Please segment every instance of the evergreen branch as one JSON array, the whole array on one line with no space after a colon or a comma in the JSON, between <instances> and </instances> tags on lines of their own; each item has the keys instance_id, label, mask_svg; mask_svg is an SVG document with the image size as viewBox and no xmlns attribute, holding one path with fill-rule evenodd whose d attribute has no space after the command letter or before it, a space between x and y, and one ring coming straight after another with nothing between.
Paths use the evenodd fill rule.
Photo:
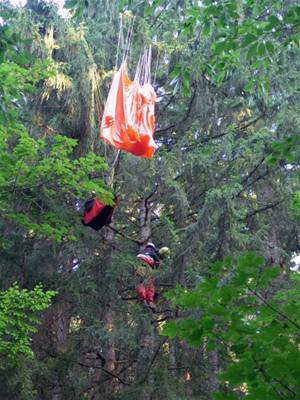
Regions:
<instances>
[{"instance_id":1,"label":"evergreen branch","mask_svg":"<svg viewBox=\"0 0 300 400\"><path fill-rule=\"evenodd\" d=\"M243 125L237 126L235 130L238 131L236 132L242 131L246 129L250 126L254 124L265 116L265 113L263 113L261 114L255 118L249 121Z\"/></svg>"},{"instance_id":2,"label":"evergreen branch","mask_svg":"<svg viewBox=\"0 0 300 400\"><path fill-rule=\"evenodd\" d=\"M190 149L195 148L195 146L202 146L202 145L207 143L212 140L220 138L227 135L227 134L232 133L229 131L225 131L227 132L220 133L220 134L209 137L204 138L204 139L199 141L195 144L188 146L186 146L185 150L189 150ZM234 130L237 133L242 131L254 124L261 119L266 116L266 112L264 112L260 114L255 118L245 123L244 125L236 126ZM280 105L282 105L284 101L288 101L290 100L292 96L287 96L282 102L274 104L270 109L268 112L268 116L272 115L274 113L278 112L280 108ZM183 118L182 120L177 123L170 125L167 127L160 129L156 130L155 133L159 133L167 131L176 127L180 125L180 123L184 122L186 118ZM225 98L226 97L228 96L224 94Z\"/></svg>"},{"instance_id":3,"label":"evergreen branch","mask_svg":"<svg viewBox=\"0 0 300 400\"><path fill-rule=\"evenodd\" d=\"M133 217L131 217L126 214L125 213L125 218L136 227L138 228L139 227L137 223L131 219Z\"/></svg>"},{"instance_id":4,"label":"evergreen branch","mask_svg":"<svg viewBox=\"0 0 300 400\"><path fill-rule=\"evenodd\" d=\"M294 397L296 396L296 392L287 385L280 380L276 378L273 378L273 380L279 384L284 388L289 391L289 392L293 394L293 398Z\"/></svg>"},{"instance_id":5,"label":"evergreen branch","mask_svg":"<svg viewBox=\"0 0 300 400\"><path fill-rule=\"evenodd\" d=\"M284 202L286 200L284 199L283 199L279 201L271 204L269 204L250 213L246 215L245 219L248 219L261 212L263 212L269 209L272 209L276 207L280 204Z\"/></svg>"},{"instance_id":6,"label":"evergreen branch","mask_svg":"<svg viewBox=\"0 0 300 400\"><path fill-rule=\"evenodd\" d=\"M128 369L139 360L135 359L133 359L130 363L121 369L118 374L120 374L127 370ZM119 360L118 363L119 364L120 364Z\"/></svg>"},{"instance_id":7,"label":"evergreen branch","mask_svg":"<svg viewBox=\"0 0 300 400\"><path fill-rule=\"evenodd\" d=\"M31 186L21 187L17 187L13 186L11 189L3 191L0 192L0 196L4 194L4 195L10 193L16 193L29 190L35 190L35 191L39 188L45 185L45 182Z\"/></svg>"},{"instance_id":8,"label":"evergreen branch","mask_svg":"<svg viewBox=\"0 0 300 400\"><path fill-rule=\"evenodd\" d=\"M158 184L156 183L154 188L152 192L145 198L145 201L151 200L149 199L156 193L158 188Z\"/></svg>"},{"instance_id":9,"label":"evergreen branch","mask_svg":"<svg viewBox=\"0 0 300 400\"><path fill-rule=\"evenodd\" d=\"M107 228L111 229L112 231L129 240L139 245L142 245L144 242L130 236L125 234L117 229L111 226L112 225L107 225Z\"/></svg>"},{"instance_id":10,"label":"evergreen branch","mask_svg":"<svg viewBox=\"0 0 300 400\"><path fill-rule=\"evenodd\" d=\"M251 171L242 181L242 185L248 181L254 174L257 170L263 163L265 160L265 155L259 162Z\"/></svg>"},{"instance_id":11,"label":"evergreen branch","mask_svg":"<svg viewBox=\"0 0 300 400\"><path fill-rule=\"evenodd\" d=\"M281 397L281 393L277 391L277 390L271 381L273 380L274 381L281 385L281 386L291 393L292 393L293 397L297 396L296 395L296 392L293 390L287 385L278 379L267 376L266 372L265 371L255 358L253 356L253 359L255 363L258 368L258 370L264 377L266 381L272 388L280 398L284 399L284 397Z\"/></svg>"},{"instance_id":12,"label":"evergreen branch","mask_svg":"<svg viewBox=\"0 0 300 400\"><path fill-rule=\"evenodd\" d=\"M158 114L161 115L163 114L172 102L174 100L175 96L176 95L172 94L169 99L165 105L162 109L163 110L158 110Z\"/></svg>"},{"instance_id":13,"label":"evergreen branch","mask_svg":"<svg viewBox=\"0 0 300 400\"><path fill-rule=\"evenodd\" d=\"M103 362L101 368L100 366L88 365L84 363L80 362L78 364L84 367L91 368L99 369L103 371L112 377L117 379L118 381L124 385L128 386L132 384L130 382L126 382L124 379L120 378L120 374L127 370L128 369L135 363L137 362L137 359L133 359L131 362L119 370L118 373L113 373L115 372L110 371L105 368ZM99 353L96 354L99 355ZM127 362L127 360L124 361Z\"/></svg>"},{"instance_id":14,"label":"evergreen branch","mask_svg":"<svg viewBox=\"0 0 300 400\"><path fill-rule=\"evenodd\" d=\"M270 171L268 169L267 171L255 178L251 183L247 183L243 188L243 189L238 192L236 196L237 197L239 197L243 191L244 192L250 185L252 185L256 183L260 180L264 178L268 175L269 175Z\"/></svg>"},{"instance_id":15,"label":"evergreen branch","mask_svg":"<svg viewBox=\"0 0 300 400\"><path fill-rule=\"evenodd\" d=\"M138 385L141 384L145 383L152 367L155 361L156 357L157 357L162 346L168 339L169 338L164 338L159 344L156 349L150 361L144 376L139 382L137 382Z\"/></svg>"},{"instance_id":16,"label":"evergreen branch","mask_svg":"<svg viewBox=\"0 0 300 400\"><path fill-rule=\"evenodd\" d=\"M155 135L160 133L165 132L178 126L179 125L179 121L178 123L173 124L163 128L155 130Z\"/></svg>"},{"instance_id":17,"label":"evergreen branch","mask_svg":"<svg viewBox=\"0 0 300 400\"><path fill-rule=\"evenodd\" d=\"M160 319L156 320L155 319L153 320L151 320L151 325L153 325L155 323L159 324L161 322L167 321L171 319L173 319L176 317L167 316ZM168 311L172 311L170 310L165 310Z\"/></svg>"},{"instance_id":18,"label":"evergreen branch","mask_svg":"<svg viewBox=\"0 0 300 400\"><path fill-rule=\"evenodd\" d=\"M135 296L131 297L122 297L120 298L124 301L137 300L138 300L138 296Z\"/></svg>"},{"instance_id":19,"label":"evergreen branch","mask_svg":"<svg viewBox=\"0 0 300 400\"><path fill-rule=\"evenodd\" d=\"M226 131L216 135L208 137L207 137L199 141L195 144L190 146L187 146L186 149L190 149L195 147L196 146L200 146L209 142L212 140L220 138L225 136L232 132L230 131ZM234 130L236 133L240 132L244 130L255 123L265 115L263 113L256 118L241 126L236 126Z\"/></svg>"},{"instance_id":20,"label":"evergreen branch","mask_svg":"<svg viewBox=\"0 0 300 400\"><path fill-rule=\"evenodd\" d=\"M124 385L128 386L132 384L129 382L127 382L121 378L116 374L110 371L103 367L92 365L88 365L82 362L78 362L79 365L88 368L92 368L99 369L106 373L107 374L116 379L121 383Z\"/></svg>"},{"instance_id":21,"label":"evergreen branch","mask_svg":"<svg viewBox=\"0 0 300 400\"><path fill-rule=\"evenodd\" d=\"M196 94L197 90L195 88L194 90L190 100L189 104L184 117L178 122L174 124L172 124L164 128L159 129L155 130L155 134L164 132L179 126L181 124L187 120L190 115L195 98L196 98Z\"/></svg>"},{"instance_id":22,"label":"evergreen branch","mask_svg":"<svg viewBox=\"0 0 300 400\"><path fill-rule=\"evenodd\" d=\"M257 366L258 371L260 372L266 382L267 383L271 386L273 390L280 399L285 400L285 399L277 389L274 385L271 380L268 376L265 371L258 363L254 358L254 360Z\"/></svg>"},{"instance_id":23,"label":"evergreen branch","mask_svg":"<svg viewBox=\"0 0 300 400\"><path fill-rule=\"evenodd\" d=\"M151 25L150 24L150 28L153 28L156 23L161 16L166 10L166 7L164 7L157 15L154 19Z\"/></svg>"},{"instance_id":24,"label":"evergreen branch","mask_svg":"<svg viewBox=\"0 0 300 400\"><path fill-rule=\"evenodd\" d=\"M221 215L218 222L219 233L218 236L218 241L219 245L214 257L213 256L213 261L217 261L221 259L222 257L222 247L225 240L226 227L226 223L227 211L226 209L222 215L221 213Z\"/></svg>"}]
</instances>

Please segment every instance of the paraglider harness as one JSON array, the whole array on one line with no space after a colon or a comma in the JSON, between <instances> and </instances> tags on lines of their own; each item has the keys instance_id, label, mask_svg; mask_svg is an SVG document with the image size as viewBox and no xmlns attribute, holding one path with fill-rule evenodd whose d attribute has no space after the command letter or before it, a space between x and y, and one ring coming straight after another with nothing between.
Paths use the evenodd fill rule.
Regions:
<instances>
[{"instance_id":1,"label":"paraglider harness","mask_svg":"<svg viewBox=\"0 0 300 400\"><path fill-rule=\"evenodd\" d=\"M85 202L84 209L84 214L82 220L82 224L90 227L95 230L100 230L103 226L111 224L111 219L115 208L117 205L117 199L115 195L114 201L112 205L106 205L101 202L97 197L90 199Z\"/></svg>"},{"instance_id":2,"label":"paraglider harness","mask_svg":"<svg viewBox=\"0 0 300 400\"><path fill-rule=\"evenodd\" d=\"M161 259L159 255L159 251L154 245L150 244L145 246L142 251L138 252L137 257L139 260L145 263L153 269L155 269L160 266L161 262Z\"/></svg>"}]
</instances>

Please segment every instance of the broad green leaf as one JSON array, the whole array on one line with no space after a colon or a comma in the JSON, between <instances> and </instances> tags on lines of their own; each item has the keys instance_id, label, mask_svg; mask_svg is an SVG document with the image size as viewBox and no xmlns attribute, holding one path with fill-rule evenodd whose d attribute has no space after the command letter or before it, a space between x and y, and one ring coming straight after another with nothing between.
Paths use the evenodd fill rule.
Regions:
<instances>
[{"instance_id":1,"label":"broad green leaf","mask_svg":"<svg viewBox=\"0 0 300 400\"><path fill-rule=\"evenodd\" d=\"M252 34L248 34L244 36L240 45L241 48L247 47L248 45L252 43L258 39L257 36L256 36Z\"/></svg>"},{"instance_id":2,"label":"broad green leaf","mask_svg":"<svg viewBox=\"0 0 300 400\"><path fill-rule=\"evenodd\" d=\"M211 26L209 20L205 21L205 22L203 26L202 33L204 37L205 37L209 36L211 28Z\"/></svg>"},{"instance_id":3,"label":"broad green leaf","mask_svg":"<svg viewBox=\"0 0 300 400\"><path fill-rule=\"evenodd\" d=\"M264 43L260 43L258 46L257 51L257 55L262 56L266 53L266 47Z\"/></svg>"},{"instance_id":4,"label":"broad green leaf","mask_svg":"<svg viewBox=\"0 0 300 400\"><path fill-rule=\"evenodd\" d=\"M167 336L171 338L171 339L175 337L178 333L177 325L176 322L172 321L171 321L166 324L165 324L161 333L163 336Z\"/></svg>"},{"instance_id":5,"label":"broad green leaf","mask_svg":"<svg viewBox=\"0 0 300 400\"><path fill-rule=\"evenodd\" d=\"M226 393L220 392L222 393L214 393L212 394L213 400L237 400L238 398L238 396L236 394L232 393Z\"/></svg>"},{"instance_id":6,"label":"broad green leaf","mask_svg":"<svg viewBox=\"0 0 300 400\"><path fill-rule=\"evenodd\" d=\"M217 54L219 54L223 52L227 47L227 44L225 40L221 40L223 41L217 42L214 44L214 49Z\"/></svg>"},{"instance_id":7,"label":"broad green leaf","mask_svg":"<svg viewBox=\"0 0 300 400\"><path fill-rule=\"evenodd\" d=\"M250 59L257 54L258 44L259 43L255 43L251 46L250 47L248 51L247 52L247 56L246 54L247 59Z\"/></svg>"},{"instance_id":8,"label":"broad green leaf","mask_svg":"<svg viewBox=\"0 0 300 400\"><path fill-rule=\"evenodd\" d=\"M267 41L265 45L269 53L273 53L275 49L274 50L274 46L272 42L268 41Z\"/></svg>"},{"instance_id":9,"label":"broad green leaf","mask_svg":"<svg viewBox=\"0 0 300 400\"><path fill-rule=\"evenodd\" d=\"M270 15L268 19L268 25L266 27L267 30L270 30L277 27L277 26L281 24L281 22L278 18L278 17L274 15Z\"/></svg>"}]
</instances>

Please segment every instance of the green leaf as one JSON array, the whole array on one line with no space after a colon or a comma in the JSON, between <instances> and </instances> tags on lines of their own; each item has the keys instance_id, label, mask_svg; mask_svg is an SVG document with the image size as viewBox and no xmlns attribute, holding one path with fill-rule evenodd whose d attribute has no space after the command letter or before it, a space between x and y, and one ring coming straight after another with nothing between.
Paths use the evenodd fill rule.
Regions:
<instances>
[{"instance_id":1,"label":"green leaf","mask_svg":"<svg viewBox=\"0 0 300 400\"><path fill-rule=\"evenodd\" d=\"M0 292L0 353L5 356L8 363L13 365L18 363L20 354L28 358L32 358L33 353L30 347L30 334L37 331L35 325L40 321L36 318L35 313L43 310L49 307L51 299L57 293L53 291L44 292L41 285L37 285L33 290L19 289L18 284L14 283L8 290Z\"/></svg>"},{"instance_id":2,"label":"green leaf","mask_svg":"<svg viewBox=\"0 0 300 400\"><path fill-rule=\"evenodd\" d=\"M247 47L248 45L252 43L258 39L257 36L256 36L252 34L247 34L243 39L240 45L241 48Z\"/></svg>"},{"instance_id":3,"label":"green leaf","mask_svg":"<svg viewBox=\"0 0 300 400\"><path fill-rule=\"evenodd\" d=\"M190 96L191 94L191 89L190 85L191 77L190 73L187 69L185 70L184 70L182 78L183 92L184 95L186 96Z\"/></svg>"},{"instance_id":4,"label":"green leaf","mask_svg":"<svg viewBox=\"0 0 300 400\"><path fill-rule=\"evenodd\" d=\"M166 336L167 336L172 339L172 338L176 337L177 333L178 333L177 324L176 322L172 321L171 321L166 324L165 324L161 333L161 335Z\"/></svg>"},{"instance_id":5,"label":"green leaf","mask_svg":"<svg viewBox=\"0 0 300 400\"><path fill-rule=\"evenodd\" d=\"M80 0L65 0L64 6L66 9L70 9L73 8L78 5L79 1Z\"/></svg>"},{"instance_id":6,"label":"green leaf","mask_svg":"<svg viewBox=\"0 0 300 400\"><path fill-rule=\"evenodd\" d=\"M276 26L281 25L281 21L279 20L277 16L273 15L270 15L268 19L268 23L266 27L266 30L273 30L271 29L278 27Z\"/></svg>"},{"instance_id":7,"label":"green leaf","mask_svg":"<svg viewBox=\"0 0 300 400\"><path fill-rule=\"evenodd\" d=\"M246 92L250 92L254 90L252 89L254 89L256 84L256 80L252 79L251 80L250 79L246 85L245 85L244 89Z\"/></svg>"},{"instance_id":8,"label":"green leaf","mask_svg":"<svg viewBox=\"0 0 300 400\"><path fill-rule=\"evenodd\" d=\"M209 331L214 327L215 323L214 319L210 317L204 317L202 318L201 319L201 325L204 329Z\"/></svg>"},{"instance_id":9,"label":"green leaf","mask_svg":"<svg viewBox=\"0 0 300 400\"><path fill-rule=\"evenodd\" d=\"M225 70L221 70L215 77L214 80L217 85L219 85L224 81L225 75Z\"/></svg>"},{"instance_id":10,"label":"green leaf","mask_svg":"<svg viewBox=\"0 0 300 400\"><path fill-rule=\"evenodd\" d=\"M268 41L265 45L269 53L273 53L275 49L274 50L274 46L272 42Z\"/></svg>"},{"instance_id":11,"label":"green leaf","mask_svg":"<svg viewBox=\"0 0 300 400\"><path fill-rule=\"evenodd\" d=\"M292 6L285 15L284 14L283 21L284 23L289 24L298 23L298 16Z\"/></svg>"},{"instance_id":12,"label":"green leaf","mask_svg":"<svg viewBox=\"0 0 300 400\"><path fill-rule=\"evenodd\" d=\"M213 45L213 47L216 53L219 54L223 52L227 48L227 44L225 40L221 40L223 41L218 42Z\"/></svg>"},{"instance_id":13,"label":"green leaf","mask_svg":"<svg viewBox=\"0 0 300 400\"><path fill-rule=\"evenodd\" d=\"M216 349L217 347L216 341L215 340L211 340L211 338L206 346L207 351L211 351Z\"/></svg>"},{"instance_id":14,"label":"green leaf","mask_svg":"<svg viewBox=\"0 0 300 400\"><path fill-rule=\"evenodd\" d=\"M210 33L211 29L211 25L209 20L205 21L205 22L203 26L202 33L204 37L208 37Z\"/></svg>"},{"instance_id":15,"label":"green leaf","mask_svg":"<svg viewBox=\"0 0 300 400\"><path fill-rule=\"evenodd\" d=\"M214 393L212 394L213 400L237 400L238 398L238 396L232 393L227 393L221 392L219 393Z\"/></svg>"},{"instance_id":16,"label":"green leaf","mask_svg":"<svg viewBox=\"0 0 300 400\"><path fill-rule=\"evenodd\" d=\"M294 194L291 206L291 211L294 216L298 219L300 219L300 191L298 191Z\"/></svg>"},{"instance_id":17,"label":"green leaf","mask_svg":"<svg viewBox=\"0 0 300 400\"><path fill-rule=\"evenodd\" d=\"M219 17L222 13L222 7L220 6L215 5L211 5L205 9L205 13L207 17L211 16L215 17Z\"/></svg>"},{"instance_id":18,"label":"green leaf","mask_svg":"<svg viewBox=\"0 0 300 400\"><path fill-rule=\"evenodd\" d=\"M266 47L264 43L261 43L258 45L257 52L256 54L260 56L261 56L265 55L266 51Z\"/></svg>"},{"instance_id":19,"label":"green leaf","mask_svg":"<svg viewBox=\"0 0 300 400\"><path fill-rule=\"evenodd\" d=\"M265 269L264 270L260 276L259 280L259 284L262 285L262 284L264 285L270 281L270 280L274 279L280 275L281 271L279 267L269 267Z\"/></svg>"},{"instance_id":20,"label":"green leaf","mask_svg":"<svg viewBox=\"0 0 300 400\"><path fill-rule=\"evenodd\" d=\"M246 57L248 60L252 58L257 54L258 44L259 43L254 43L249 49L247 52Z\"/></svg>"}]
</instances>

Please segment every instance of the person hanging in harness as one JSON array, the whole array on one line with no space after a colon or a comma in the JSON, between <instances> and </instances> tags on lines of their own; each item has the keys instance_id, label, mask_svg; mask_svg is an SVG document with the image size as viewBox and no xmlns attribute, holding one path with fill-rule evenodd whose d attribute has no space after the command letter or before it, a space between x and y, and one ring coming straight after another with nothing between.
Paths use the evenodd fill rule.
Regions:
<instances>
[{"instance_id":1,"label":"person hanging in harness","mask_svg":"<svg viewBox=\"0 0 300 400\"><path fill-rule=\"evenodd\" d=\"M144 264L141 268L138 268L137 272L140 278L140 282L136 288L136 289L140 302L144 304L149 306L153 310L155 310L154 298L155 296L155 287L153 281L152 272L160 266L162 261L165 257L170 255L170 251L168 247L163 247L158 250L154 244L149 242L146 246L139 251L136 258Z\"/></svg>"},{"instance_id":2,"label":"person hanging in harness","mask_svg":"<svg viewBox=\"0 0 300 400\"><path fill-rule=\"evenodd\" d=\"M83 217L81 221L83 225L88 226L95 230L100 230L103 226L111 224L112 216L117 205L117 196L115 196L112 205L107 205L100 201L100 200L95 194L91 194L89 199L85 202L84 207L84 213Z\"/></svg>"}]
</instances>

